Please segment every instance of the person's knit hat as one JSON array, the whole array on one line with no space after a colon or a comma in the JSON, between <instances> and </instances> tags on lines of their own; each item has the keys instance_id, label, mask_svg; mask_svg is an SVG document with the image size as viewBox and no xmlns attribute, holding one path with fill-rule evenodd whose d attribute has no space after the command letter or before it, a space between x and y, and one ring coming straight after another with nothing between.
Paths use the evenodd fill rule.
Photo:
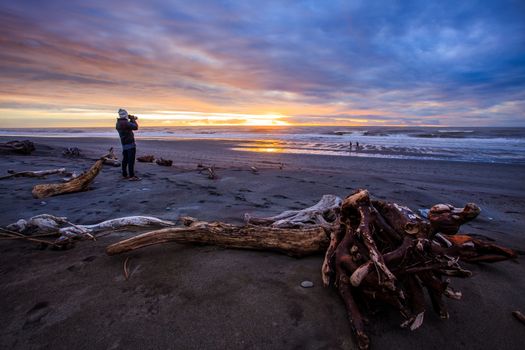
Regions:
<instances>
[{"instance_id":1,"label":"person's knit hat","mask_svg":"<svg viewBox=\"0 0 525 350\"><path fill-rule=\"evenodd\" d=\"M118 112L119 116L120 119L124 119L128 118L128 112L125 110L121 108Z\"/></svg>"}]
</instances>

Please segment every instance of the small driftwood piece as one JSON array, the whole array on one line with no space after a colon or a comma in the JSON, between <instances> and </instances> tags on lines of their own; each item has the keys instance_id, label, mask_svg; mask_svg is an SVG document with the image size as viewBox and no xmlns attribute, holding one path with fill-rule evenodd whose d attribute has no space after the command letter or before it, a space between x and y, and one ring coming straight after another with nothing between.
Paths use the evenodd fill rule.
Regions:
<instances>
[{"instance_id":1,"label":"small driftwood piece","mask_svg":"<svg viewBox=\"0 0 525 350\"><path fill-rule=\"evenodd\" d=\"M517 252L513 250L490 242L485 240L478 239L469 235L461 235L444 235L444 238L450 242L448 252L453 255L458 257L463 261L471 263L486 262L496 262L511 259L516 259L518 256Z\"/></svg>"},{"instance_id":2,"label":"small driftwood piece","mask_svg":"<svg viewBox=\"0 0 525 350\"><path fill-rule=\"evenodd\" d=\"M168 242L209 244L233 248L278 251L293 256L303 256L318 252L327 246L328 240L325 230L320 227L315 227L298 229L272 228L248 225L244 226L237 226L219 222L205 222L187 217L184 220L186 227L173 227L145 233L108 246L106 250L108 255L114 255L138 249L144 247Z\"/></svg>"},{"instance_id":3,"label":"small driftwood piece","mask_svg":"<svg viewBox=\"0 0 525 350\"><path fill-rule=\"evenodd\" d=\"M72 173L67 172L65 168L56 168L58 169L54 169L35 171L23 171L21 172L7 171L11 174L4 176L0 177L0 180L7 179L15 177L22 177L41 178L45 177L49 175L58 174L67 175Z\"/></svg>"},{"instance_id":4,"label":"small driftwood piece","mask_svg":"<svg viewBox=\"0 0 525 350\"><path fill-rule=\"evenodd\" d=\"M198 163L197 166L197 170L199 174L202 174L204 171L207 175L208 179L214 180L219 178L218 177L216 170L215 165L208 166L201 163Z\"/></svg>"},{"instance_id":5,"label":"small driftwood piece","mask_svg":"<svg viewBox=\"0 0 525 350\"><path fill-rule=\"evenodd\" d=\"M11 141L4 143L0 143L0 151L10 153L15 153L19 154L30 155L35 149L34 143L28 140L19 141L15 140L16 141Z\"/></svg>"},{"instance_id":6,"label":"small driftwood piece","mask_svg":"<svg viewBox=\"0 0 525 350\"><path fill-rule=\"evenodd\" d=\"M218 176L215 169L215 166L211 166L206 168L208 174L208 178L213 180L218 179Z\"/></svg>"},{"instance_id":7,"label":"small driftwood piece","mask_svg":"<svg viewBox=\"0 0 525 350\"><path fill-rule=\"evenodd\" d=\"M512 314L515 318L523 324L525 324L525 315L521 312L517 310L515 311L513 311Z\"/></svg>"},{"instance_id":8,"label":"small driftwood piece","mask_svg":"<svg viewBox=\"0 0 525 350\"><path fill-rule=\"evenodd\" d=\"M156 164L160 166L166 166L171 167L173 163L173 161L172 160L168 160L161 157L160 159L156 159Z\"/></svg>"},{"instance_id":9,"label":"small driftwood piece","mask_svg":"<svg viewBox=\"0 0 525 350\"><path fill-rule=\"evenodd\" d=\"M258 168L254 167L256 166L251 166L250 169L253 174L258 174L259 171Z\"/></svg>"},{"instance_id":10,"label":"small driftwood piece","mask_svg":"<svg viewBox=\"0 0 525 350\"><path fill-rule=\"evenodd\" d=\"M95 162L95 164L87 171L81 175L65 183L44 184L35 185L32 191L33 197L41 199L47 197L76 192L85 191L102 169L106 155Z\"/></svg>"},{"instance_id":11,"label":"small driftwood piece","mask_svg":"<svg viewBox=\"0 0 525 350\"><path fill-rule=\"evenodd\" d=\"M108 153L104 158L104 165L108 165L116 167L120 167L121 166L121 162L119 161L117 156L114 153L114 151L112 147L111 147L108 152Z\"/></svg>"},{"instance_id":12,"label":"small driftwood piece","mask_svg":"<svg viewBox=\"0 0 525 350\"><path fill-rule=\"evenodd\" d=\"M138 157L137 160L138 162L142 162L151 163L155 160L155 157L152 155L146 155L144 156Z\"/></svg>"}]
</instances>

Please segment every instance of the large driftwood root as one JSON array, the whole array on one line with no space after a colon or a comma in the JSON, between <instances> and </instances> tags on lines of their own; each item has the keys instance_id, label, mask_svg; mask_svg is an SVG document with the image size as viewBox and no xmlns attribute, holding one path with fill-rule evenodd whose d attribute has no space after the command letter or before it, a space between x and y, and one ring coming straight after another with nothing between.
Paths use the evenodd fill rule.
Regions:
<instances>
[{"instance_id":1,"label":"large driftwood root","mask_svg":"<svg viewBox=\"0 0 525 350\"><path fill-rule=\"evenodd\" d=\"M34 143L28 140L23 140L25 141L11 141L4 143L0 143L0 151L6 153L14 153L28 155L32 153L35 149Z\"/></svg>"},{"instance_id":2,"label":"large driftwood root","mask_svg":"<svg viewBox=\"0 0 525 350\"><path fill-rule=\"evenodd\" d=\"M458 260L473 262L492 262L516 258L516 253L512 250L465 235L457 236L440 233L455 234L461 225L473 219L479 214L480 210L475 204L468 204L462 209L442 204L434 206L430 211L428 220L417 215L408 208L397 204L380 201L371 201L367 190L360 190L343 200L338 230L332 233L330 245L326 253L322 269L323 283L336 287L346 306L359 348L364 349L369 348L370 340L365 327L362 305L355 300L365 301L367 305L377 302L393 306L398 310L402 318L401 326L415 330L423 324L425 309L425 289L428 294L435 312L443 319L450 317L443 298L460 299L462 294L450 288L444 276L469 277L471 272L465 270L459 265Z\"/></svg>"},{"instance_id":3,"label":"large driftwood root","mask_svg":"<svg viewBox=\"0 0 525 350\"><path fill-rule=\"evenodd\" d=\"M104 156L97 160L91 168L83 174L64 183L46 184L35 185L32 191L33 197L41 199L47 197L76 192L85 191L100 172L107 157L111 155L111 153Z\"/></svg>"}]
</instances>

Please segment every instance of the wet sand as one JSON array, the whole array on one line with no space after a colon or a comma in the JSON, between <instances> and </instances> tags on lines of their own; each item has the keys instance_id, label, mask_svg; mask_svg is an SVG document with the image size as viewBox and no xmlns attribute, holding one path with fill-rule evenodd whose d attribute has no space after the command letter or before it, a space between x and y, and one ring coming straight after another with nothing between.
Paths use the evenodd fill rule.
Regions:
<instances>
[{"instance_id":1,"label":"wet sand","mask_svg":"<svg viewBox=\"0 0 525 350\"><path fill-rule=\"evenodd\" d=\"M24 242L0 241L0 347L16 349L301 349L355 349L343 305L334 290L322 288L320 276L322 255L296 259L275 253L235 250L206 246L167 244L145 248L122 256L107 257L103 251L106 246L132 234L121 231L93 241L76 242L75 248L65 251L40 250ZM49 176L46 180L17 178L0 181L1 206L0 225L4 226L19 219L45 213L68 217L72 222L87 224L121 216L150 215L173 220L184 214L202 219L241 223L244 213L260 216L274 215L288 209L299 209L315 204L323 194L348 195L358 188L366 188L376 197L405 204L414 209L425 208L441 202L462 206L467 202L475 202L483 208L480 217L464 227L463 232L483 234L513 248L525 251L525 166L518 165L402 160L242 152L232 151L230 141L139 141L137 155L153 154L174 160L174 167L161 167L154 164L136 163L141 182L120 181L119 168L104 167L89 191L39 200L31 198L31 188L37 183L58 181L59 176ZM369 317L373 349L436 349L522 349L525 326L513 319L511 312L517 309L525 311L525 278L524 259L521 255L517 262L506 262L490 265L464 265L475 273L471 279L454 279L451 284L463 292L463 301L447 300L451 319L442 321L429 310L424 325L413 333L399 328L400 317L389 309ZM86 169L111 146L119 150L118 140L100 139L34 138L38 150L30 156L0 155L0 175L9 170L37 170L61 167L79 171ZM199 163L216 166L219 179L211 180L196 170ZM77 146L83 151L82 159L68 159L61 156L63 148ZM123 260L130 257L132 276L126 281L123 276ZM304 290L299 284L304 280L314 281L314 288ZM260 173L252 174L250 166L256 166Z\"/></svg>"}]
</instances>

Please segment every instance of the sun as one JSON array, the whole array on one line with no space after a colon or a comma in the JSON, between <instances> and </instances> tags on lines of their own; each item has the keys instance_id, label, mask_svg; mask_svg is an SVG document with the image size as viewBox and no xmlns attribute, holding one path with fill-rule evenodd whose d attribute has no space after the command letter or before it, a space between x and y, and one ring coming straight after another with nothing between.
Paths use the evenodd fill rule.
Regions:
<instances>
[{"instance_id":1,"label":"sun","mask_svg":"<svg viewBox=\"0 0 525 350\"><path fill-rule=\"evenodd\" d=\"M283 116L275 114L266 114L264 115L254 115L246 118L244 125L251 126L283 126L290 125L287 121L282 120Z\"/></svg>"}]
</instances>

